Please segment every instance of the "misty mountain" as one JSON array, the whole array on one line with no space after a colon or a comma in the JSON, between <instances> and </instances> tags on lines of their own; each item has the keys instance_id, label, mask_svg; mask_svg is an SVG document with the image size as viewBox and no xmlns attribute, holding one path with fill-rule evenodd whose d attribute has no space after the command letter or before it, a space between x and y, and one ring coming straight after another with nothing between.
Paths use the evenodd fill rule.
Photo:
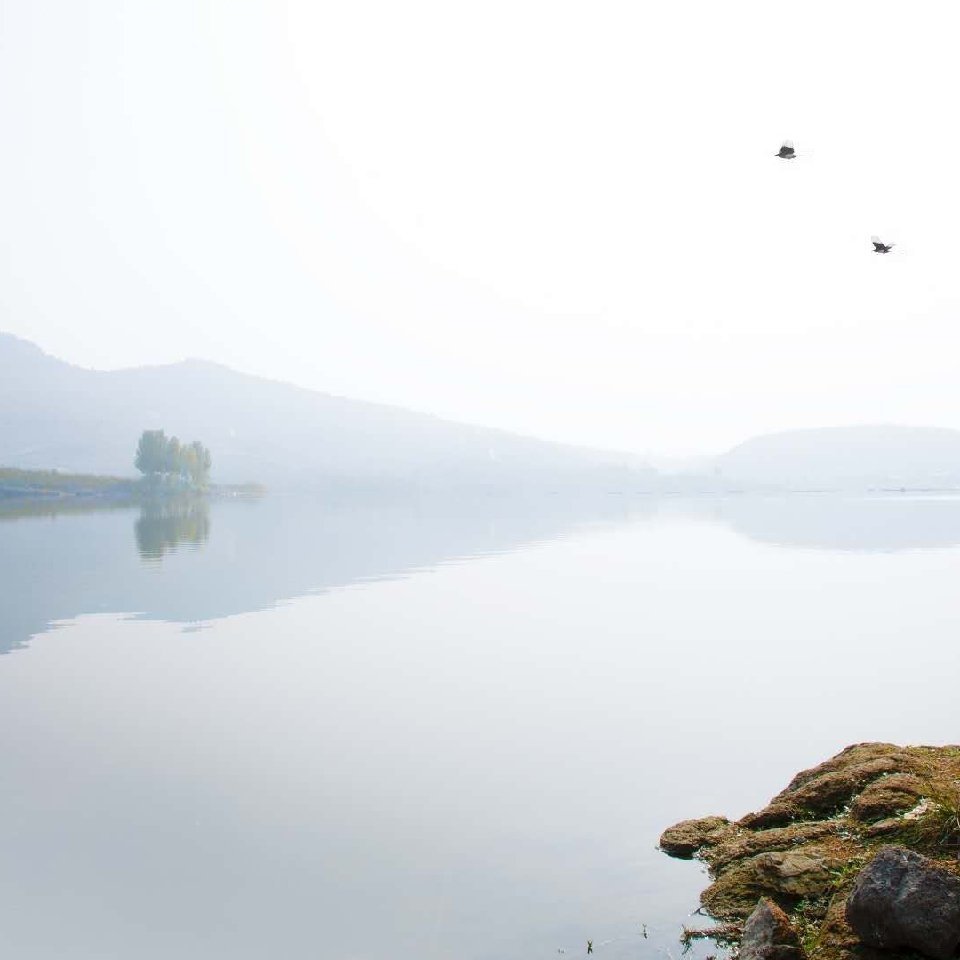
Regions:
<instances>
[{"instance_id":1,"label":"misty mountain","mask_svg":"<svg viewBox=\"0 0 960 960\"><path fill-rule=\"evenodd\" d=\"M161 428L183 440L199 439L214 452L213 478L219 482L259 481L274 487L327 484L497 485L636 485L649 479L654 472L631 463L629 455L600 452L523 437L498 430L456 423L395 407L342 398L236 372L218 364L195 360L165 365L110 371L85 370L52 357L27 341L0 332L0 465L126 475L132 474L135 447L142 429Z\"/></svg>"},{"instance_id":2,"label":"misty mountain","mask_svg":"<svg viewBox=\"0 0 960 960\"><path fill-rule=\"evenodd\" d=\"M960 488L960 431L938 428L922 428L892 425L871 425L789 431L755 437L735 447L715 460L714 474L724 485L797 490L846 490L888 488Z\"/></svg>"}]
</instances>

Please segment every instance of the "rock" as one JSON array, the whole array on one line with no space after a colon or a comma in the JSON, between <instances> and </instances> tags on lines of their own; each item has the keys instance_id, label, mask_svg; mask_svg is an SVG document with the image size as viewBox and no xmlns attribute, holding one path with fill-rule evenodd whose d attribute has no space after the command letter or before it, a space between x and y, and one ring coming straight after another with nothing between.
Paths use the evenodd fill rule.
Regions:
<instances>
[{"instance_id":1,"label":"rock","mask_svg":"<svg viewBox=\"0 0 960 960\"><path fill-rule=\"evenodd\" d=\"M864 827L860 832L861 837L868 840L891 835L899 832L903 830L904 826L903 820L897 816L880 820Z\"/></svg>"},{"instance_id":2,"label":"rock","mask_svg":"<svg viewBox=\"0 0 960 960\"><path fill-rule=\"evenodd\" d=\"M829 870L837 865L811 852L788 851L763 853L731 866L701 895L701 903L712 916L724 919L745 916L750 913L760 896L768 896L787 905L805 898L820 897L831 890L834 878Z\"/></svg>"},{"instance_id":3,"label":"rock","mask_svg":"<svg viewBox=\"0 0 960 960\"><path fill-rule=\"evenodd\" d=\"M823 774L809 781L785 797L797 809L819 814L831 814L850 800L861 784L873 776L879 776L893 767L889 761L882 759L881 764L871 763L865 772L858 767Z\"/></svg>"},{"instance_id":4,"label":"rock","mask_svg":"<svg viewBox=\"0 0 960 960\"><path fill-rule=\"evenodd\" d=\"M823 858L800 852L772 852L759 855L752 859L755 869L764 876L774 889L789 896L800 898L817 896L829 890L833 881L828 864Z\"/></svg>"},{"instance_id":5,"label":"rock","mask_svg":"<svg viewBox=\"0 0 960 960\"><path fill-rule=\"evenodd\" d=\"M780 802L774 801L760 811L749 813L736 823L740 827L752 830L761 830L785 826L798 817L798 812L794 806L788 802Z\"/></svg>"},{"instance_id":6,"label":"rock","mask_svg":"<svg viewBox=\"0 0 960 960\"><path fill-rule=\"evenodd\" d=\"M721 870L733 861L742 860L764 852L783 851L836 834L837 825L829 821L809 821L782 827L756 831L743 830L720 838L701 852L701 858L715 871Z\"/></svg>"},{"instance_id":7,"label":"rock","mask_svg":"<svg viewBox=\"0 0 960 960\"><path fill-rule=\"evenodd\" d=\"M799 773L764 809L731 824L717 817L678 825L679 835L664 834L664 849L675 839L675 849L708 865L712 883L700 898L705 911L719 922L723 937L735 930L727 942L736 944L742 935L744 922L756 909L759 898L768 898L785 912L797 930L803 929L803 946L814 960L921 960L918 945L889 945L898 939L881 924L878 935L859 935L847 921L847 899L861 866L872 858L883 843L905 844L928 857L923 883L904 884L905 893L896 909L877 909L884 923L897 920L898 912L918 899L915 888L927 892L937 877L948 889L960 881L960 867L951 836L945 836L947 812L939 808L933 797L951 797L960 787L960 746L899 746L882 743L855 744L824 763ZM934 902L932 917L913 926L949 923ZM853 900L852 915L857 916L857 900ZM941 953L926 949L937 960ZM952 960L960 960L959 947Z\"/></svg>"},{"instance_id":8,"label":"rock","mask_svg":"<svg viewBox=\"0 0 960 960\"><path fill-rule=\"evenodd\" d=\"M886 743L867 742L849 746L830 759L812 768L807 769L796 774L782 794L792 793L809 781L820 775L894 755L903 757L902 748L894 744Z\"/></svg>"},{"instance_id":9,"label":"rock","mask_svg":"<svg viewBox=\"0 0 960 960\"><path fill-rule=\"evenodd\" d=\"M866 945L887 950L902 948L911 949L937 960L950 960L960 943L960 879L937 866L926 857L902 847L893 846L882 849L857 877L846 903L846 919L860 940Z\"/></svg>"},{"instance_id":10,"label":"rock","mask_svg":"<svg viewBox=\"0 0 960 960\"><path fill-rule=\"evenodd\" d=\"M740 960L800 960L803 954L798 937L787 916L776 904L766 898L761 898L744 925L739 954Z\"/></svg>"},{"instance_id":11,"label":"rock","mask_svg":"<svg viewBox=\"0 0 960 960\"><path fill-rule=\"evenodd\" d=\"M898 773L883 777L870 783L853 801L851 805L850 814L854 819L864 823L869 823L896 815L914 808L924 793L924 783L917 777L908 773Z\"/></svg>"},{"instance_id":12,"label":"rock","mask_svg":"<svg viewBox=\"0 0 960 960\"><path fill-rule=\"evenodd\" d=\"M661 850L671 856L686 859L692 858L696 852L723 829L730 826L729 822L725 817L709 816L702 818L683 821L665 830L658 841Z\"/></svg>"},{"instance_id":13,"label":"rock","mask_svg":"<svg viewBox=\"0 0 960 960\"><path fill-rule=\"evenodd\" d=\"M890 744L863 744L845 751L825 764L799 775L762 810L747 815L738 822L739 827L751 829L763 829L785 825L796 820L809 820L832 815L849 802L862 788L881 777L898 774L914 762ZM879 750L893 751L873 756Z\"/></svg>"}]
</instances>

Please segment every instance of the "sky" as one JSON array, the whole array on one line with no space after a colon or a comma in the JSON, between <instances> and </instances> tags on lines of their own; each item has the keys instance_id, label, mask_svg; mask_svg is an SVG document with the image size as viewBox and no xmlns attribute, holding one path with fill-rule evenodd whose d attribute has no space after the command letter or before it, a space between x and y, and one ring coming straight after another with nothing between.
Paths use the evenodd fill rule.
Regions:
<instances>
[{"instance_id":1,"label":"sky","mask_svg":"<svg viewBox=\"0 0 960 960\"><path fill-rule=\"evenodd\" d=\"M788 428L882 422L960 427L957 240L960 194L956 59L960 7L951 2L705 2L353 0L349 3L289 0L0 0L0 327L84 367L111 368L201 357L312 388L575 443L671 456L719 451L757 433ZM872 253L872 234L896 245L887 257ZM795 161L774 157L785 137L797 146Z\"/></svg>"}]
</instances>

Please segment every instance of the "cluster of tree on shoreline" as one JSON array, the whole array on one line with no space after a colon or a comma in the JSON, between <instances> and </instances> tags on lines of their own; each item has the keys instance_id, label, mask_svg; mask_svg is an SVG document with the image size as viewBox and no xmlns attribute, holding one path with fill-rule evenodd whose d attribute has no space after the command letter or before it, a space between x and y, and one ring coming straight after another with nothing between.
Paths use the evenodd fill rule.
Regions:
<instances>
[{"instance_id":1,"label":"cluster of tree on shoreline","mask_svg":"<svg viewBox=\"0 0 960 960\"><path fill-rule=\"evenodd\" d=\"M182 444L176 436L167 438L163 429L143 431L139 440L134 463L137 470L153 483L161 480L199 489L207 486L212 462L210 451L198 440Z\"/></svg>"}]
</instances>

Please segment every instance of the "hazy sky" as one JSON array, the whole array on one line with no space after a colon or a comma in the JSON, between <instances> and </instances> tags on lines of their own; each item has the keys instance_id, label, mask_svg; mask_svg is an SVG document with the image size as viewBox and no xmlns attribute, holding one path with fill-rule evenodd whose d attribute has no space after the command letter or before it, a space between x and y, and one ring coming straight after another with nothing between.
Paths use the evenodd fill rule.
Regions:
<instances>
[{"instance_id":1,"label":"hazy sky","mask_svg":"<svg viewBox=\"0 0 960 960\"><path fill-rule=\"evenodd\" d=\"M104 368L201 356L312 387L575 442L674 453L720 449L756 432L798 426L887 421L960 427L958 237L960 126L956 118L960 5L950 2L558 2L190 0L0 0L0 326L76 363ZM790 163L773 157L783 137L793 138L800 156ZM873 233L897 245L888 257L872 253Z\"/></svg>"}]
</instances>

